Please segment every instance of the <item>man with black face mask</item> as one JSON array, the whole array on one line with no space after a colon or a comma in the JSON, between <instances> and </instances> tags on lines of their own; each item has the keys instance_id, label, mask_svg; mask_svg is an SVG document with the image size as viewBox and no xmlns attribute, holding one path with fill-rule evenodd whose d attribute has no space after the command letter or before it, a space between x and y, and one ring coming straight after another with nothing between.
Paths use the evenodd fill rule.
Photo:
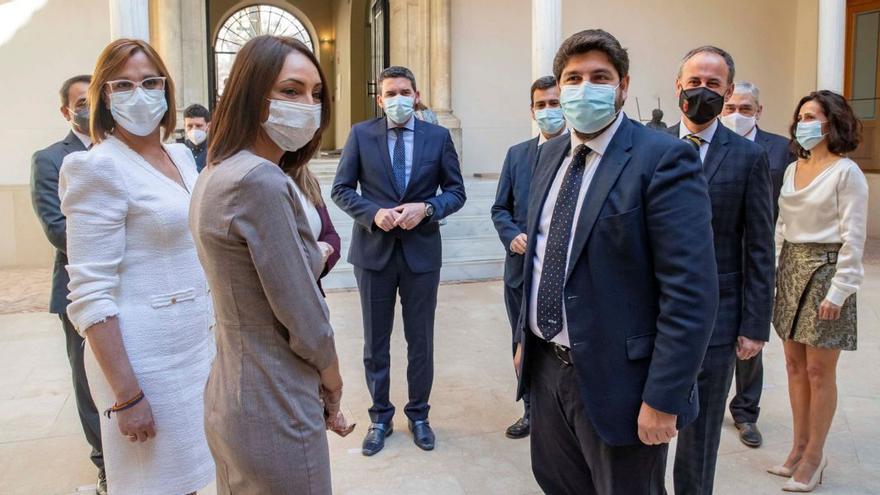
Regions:
<instances>
[{"instance_id":1,"label":"man with black face mask","mask_svg":"<svg viewBox=\"0 0 880 495\"><path fill-rule=\"evenodd\" d=\"M58 188L59 173L64 157L73 152L84 152L92 145L89 135L89 111L87 93L92 77L88 75L79 75L66 80L60 90L62 116L69 123L71 130L64 139L36 152L32 159L31 193L34 210L42 225L48 240L56 249L49 312L59 315L65 332L68 358L71 367L76 404L85 436L92 448L91 459L98 469L97 494L107 494L98 413L91 395L83 363L84 340L76 330L66 314L69 276L67 272L66 219L61 212Z\"/></svg>"},{"instance_id":2,"label":"man with black face mask","mask_svg":"<svg viewBox=\"0 0 880 495\"><path fill-rule=\"evenodd\" d=\"M715 46L703 46L690 51L682 60L676 83L682 122L669 128L669 132L691 144L699 151L712 205L712 222L719 288L719 306L714 328L698 378L699 414L697 421L680 431L674 467L674 484L676 494L712 494L721 428L736 358L753 359L769 338L774 284L774 233L771 178L766 152L759 146L721 125L717 118L734 88L734 62L729 53Z\"/></svg>"}]
</instances>

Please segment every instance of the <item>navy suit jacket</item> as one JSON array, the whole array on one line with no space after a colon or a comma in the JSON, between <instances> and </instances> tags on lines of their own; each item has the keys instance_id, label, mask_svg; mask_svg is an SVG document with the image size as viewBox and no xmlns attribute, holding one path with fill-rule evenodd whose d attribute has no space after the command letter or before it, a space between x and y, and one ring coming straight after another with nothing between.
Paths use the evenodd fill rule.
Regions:
<instances>
[{"instance_id":1,"label":"navy suit jacket","mask_svg":"<svg viewBox=\"0 0 880 495\"><path fill-rule=\"evenodd\" d=\"M407 264L414 273L424 273L439 270L442 263L442 250L439 221L464 206L466 196L458 158L449 131L445 128L416 119L415 123L412 168L408 185L402 197L394 186L387 140L387 120L383 117L359 123L353 126L341 156L331 195L334 202L355 220L348 259L352 265L369 270L382 270L391 258L395 242L400 241ZM374 217L380 208L392 208L401 204L413 202L431 203L435 213L411 231L396 228L387 233L374 224Z\"/></svg>"},{"instance_id":2,"label":"navy suit jacket","mask_svg":"<svg viewBox=\"0 0 880 495\"><path fill-rule=\"evenodd\" d=\"M764 131L758 127L755 138L755 142L761 145L768 155L769 166L773 189L774 221L778 216L778 201L786 168L795 161L795 157L790 148L790 140L782 136Z\"/></svg>"},{"instance_id":3,"label":"navy suit jacket","mask_svg":"<svg viewBox=\"0 0 880 495\"><path fill-rule=\"evenodd\" d=\"M33 207L48 240L56 249L49 309L51 313L59 314L66 313L69 277L66 268L67 263L66 246L66 220L60 209L60 201L58 189L59 173L64 157L72 152L86 151L86 148L77 136L71 131L64 139L34 153L32 157L31 196Z\"/></svg>"},{"instance_id":4,"label":"navy suit jacket","mask_svg":"<svg viewBox=\"0 0 880 495\"><path fill-rule=\"evenodd\" d=\"M719 123L705 158L704 168L712 204L714 244L718 272L720 303L710 346L732 344L741 336L763 341L769 340L770 324L774 294L775 261L772 186L766 152L762 147L728 129ZM669 128L669 132L678 137L680 123Z\"/></svg>"},{"instance_id":5,"label":"navy suit jacket","mask_svg":"<svg viewBox=\"0 0 880 495\"><path fill-rule=\"evenodd\" d=\"M698 413L696 379L707 347L718 305L718 286L712 240L710 202L699 158L692 146L625 118L610 142L590 184L576 226L564 288L564 302L573 357L584 408L599 436L612 446L638 444L637 419L643 401L658 410L677 415L679 429L694 420ZM540 215L553 180L571 145L567 134L542 144L533 177L529 201L527 267L524 274L524 302L530 299L533 259ZM524 303L519 325L524 342L520 395L530 380L531 351L538 340L528 327L530 305Z\"/></svg>"},{"instance_id":6,"label":"navy suit jacket","mask_svg":"<svg viewBox=\"0 0 880 495\"><path fill-rule=\"evenodd\" d=\"M539 136L515 145L508 149L498 183L495 202L491 208L492 220L507 254L504 271L504 283L511 287L521 287L523 276L523 256L510 251L510 244L515 237L526 231L529 188L537 156Z\"/></svg>"}]
</instances>

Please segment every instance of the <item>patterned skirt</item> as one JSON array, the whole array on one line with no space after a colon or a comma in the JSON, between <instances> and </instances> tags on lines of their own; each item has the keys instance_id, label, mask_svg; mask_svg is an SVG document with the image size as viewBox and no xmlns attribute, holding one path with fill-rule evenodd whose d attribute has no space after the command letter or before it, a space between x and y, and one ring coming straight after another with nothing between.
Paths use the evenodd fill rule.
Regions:
<instances>
[{"instance_id":1,"label":"patterned skirt","mask_svg":"<svg viewBox=\"0 0 880 495\"><path fill-rule=\"evenodd\" d=\"M779 336L783 341L790 340L815 347L846 350L857 350L857 311L855 293L847 298L841 310L840 318L836 320L819 320L818 315L819 306L826 296L836 269L837 254L842 244L826 243L791 243L785 242L782 249L777 270L776 293L773 316L773 324Z\"/></svg>"}]
</instances>

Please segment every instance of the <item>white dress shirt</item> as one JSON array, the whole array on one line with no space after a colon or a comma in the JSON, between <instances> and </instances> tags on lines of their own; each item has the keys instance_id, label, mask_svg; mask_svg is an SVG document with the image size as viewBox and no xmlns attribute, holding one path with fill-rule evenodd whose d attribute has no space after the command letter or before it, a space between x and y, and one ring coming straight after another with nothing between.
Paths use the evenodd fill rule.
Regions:
<instances>
[{"instance_id":1,"label":"white dress shirt","mask_svg":"<svg viewBox=\"0 0 880 495\"><path fill-rule=\"evenodd\" d=\"M779 213L776 229L776 241L777 259L782 248L783 240L792 243L842 243L837 259L836 268L826 299L839 306L858 289L864 279L864 270L862 260L866 235L868 207L868 185L864 175L856 163L847 158L842 158L829 166L803 188L796 190L794 182L796 167L796 162L789 165L785 173L779 201Z\"/></svg>"},{"instance_id":2,"label":"white dress shirt","mask_svg":"<svg viewBox=\"0 0 880 495\"><path fill-rule=\"evenodd\" d=\"M92 140L91 139L88 135L81 133L74 129L72 129L72 131L75 135L82 143L87 150L89 149L92 144Z\"/></svg>"},{"instance_id":3,"label":"white dress shirt","mask_svg":"<svg viewBox=\"0 0 880 495\"><path fill-rule=\"evenodd\" d=\"M585 167L573 218L567 258L571 257L571 250L576 230L577 224L588 189L607 148L625 116L621 111L611 126L598 136L588 141L581 141L575 132L570 132L571 150L564 159L555 176L540 214L536 237L535 254L532 260L532 277L529 305L529 327L536 336L543 338L537 323L538 305L538 295L549 230L555 206L564 177L571 164L574 150L583 143L593 151L586 158ZM561 332L554 337L551 342L571 348L564 300L563 298L563 324Z\"/></svg>"},{"instance_id":4,"label":"white dress shirt","mask_svg":"<svg viewBox=\"0 0 880 495\"><path fill-rule=\"evenodd\" d=\"M539 131L539 137L538 146L542 145L550 139L546 138L543 132ZM560 134L560 135L565 134L570 132L568 128L565 128ZM553 138L557 137L559 136L553 136L555 137Z\"/></svg>"},{"instance_id":5,"label":"white dress shirt","mask_svg":"<svg viewBox=\"0 0 880 495\"><path fill-rule=\"evenodd\" d=\"M684 119L682 119L679 126L679 134L682 139L691 134L695 134L704 140L703 141L700 147L699 152L701 161L704 162L711 142L718 127L719 123L718 119L713 120L710 126L697 133L693 133L686 125Z\"/></svg>"},{"instance_id":6,"label":"white dress shirt","mask_svg":"<svg viewBox=\"0 0 880 495\"><path fill-rule=\"evenodd\" d=\"M743 136L753 142L755 141L757 133L758 127L757 129L757 125L755 125L750 132Z\"/></svg>"},{"instance_id":7,"label":"white dress shirt","mask_svg":"<svg viewBox=\"0 0 880 495\"><path fill-rule=\"evenodd\" d=\"M288 181L292 184L295 191L303 208L305 215L308 220L309 226L316 241L321 233L322 223L320 216L316 207L303 192L292 178L288 178Z\"/></svg>"}]
</instances>

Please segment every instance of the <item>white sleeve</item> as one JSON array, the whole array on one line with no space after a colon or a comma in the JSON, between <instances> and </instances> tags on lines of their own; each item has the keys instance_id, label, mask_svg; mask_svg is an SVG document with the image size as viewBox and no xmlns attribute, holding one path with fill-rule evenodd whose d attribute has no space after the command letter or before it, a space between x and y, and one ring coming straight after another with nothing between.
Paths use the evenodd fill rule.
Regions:
<instances>
[{"instance_id":1,"label":"white sleeve","mask_svg":"<svg viewBox=\"0 0 880 495\"><path fill-rule=\"evenodd\" d=\"M843 172L837 185L837 204L840 234L842 243L837 260L836 271L831 283L831 287L826 296L827 300L841 307L846 299L858 289L864 278L864 270L862 262L863 251L866 238L868 199L868 187L866 179L857 165L851 163L849 167Z\"/></svg>"},{"instance_id":2,"label":"white sleeve","mask_svg":"<svg viewBox=\"0 0 880 495\"><path fill-rule=\"evenodd\" d=\"M781 213L777 220L775 230L775 265L777 268L779 264L779 260L784 241L784 226Z\"/></svg>"},{"instance_id":3,"label":"white sleeve","mask_svg":"<svg viewBox=\"0 0 880 495\"><path fill-rule=\"evenodd\" d=\"M95 157L93 153L70 154L65 158L60 172L59 189L61 200L61 209L67 219L67 243L70 302L67 312L76 329L83 335L89 327L119 314L116 297L119 280L118 267L124 255L126 242L125 226L128 209L128 195L123 178L110 157Z\"/></svg>"}]
</instances>

